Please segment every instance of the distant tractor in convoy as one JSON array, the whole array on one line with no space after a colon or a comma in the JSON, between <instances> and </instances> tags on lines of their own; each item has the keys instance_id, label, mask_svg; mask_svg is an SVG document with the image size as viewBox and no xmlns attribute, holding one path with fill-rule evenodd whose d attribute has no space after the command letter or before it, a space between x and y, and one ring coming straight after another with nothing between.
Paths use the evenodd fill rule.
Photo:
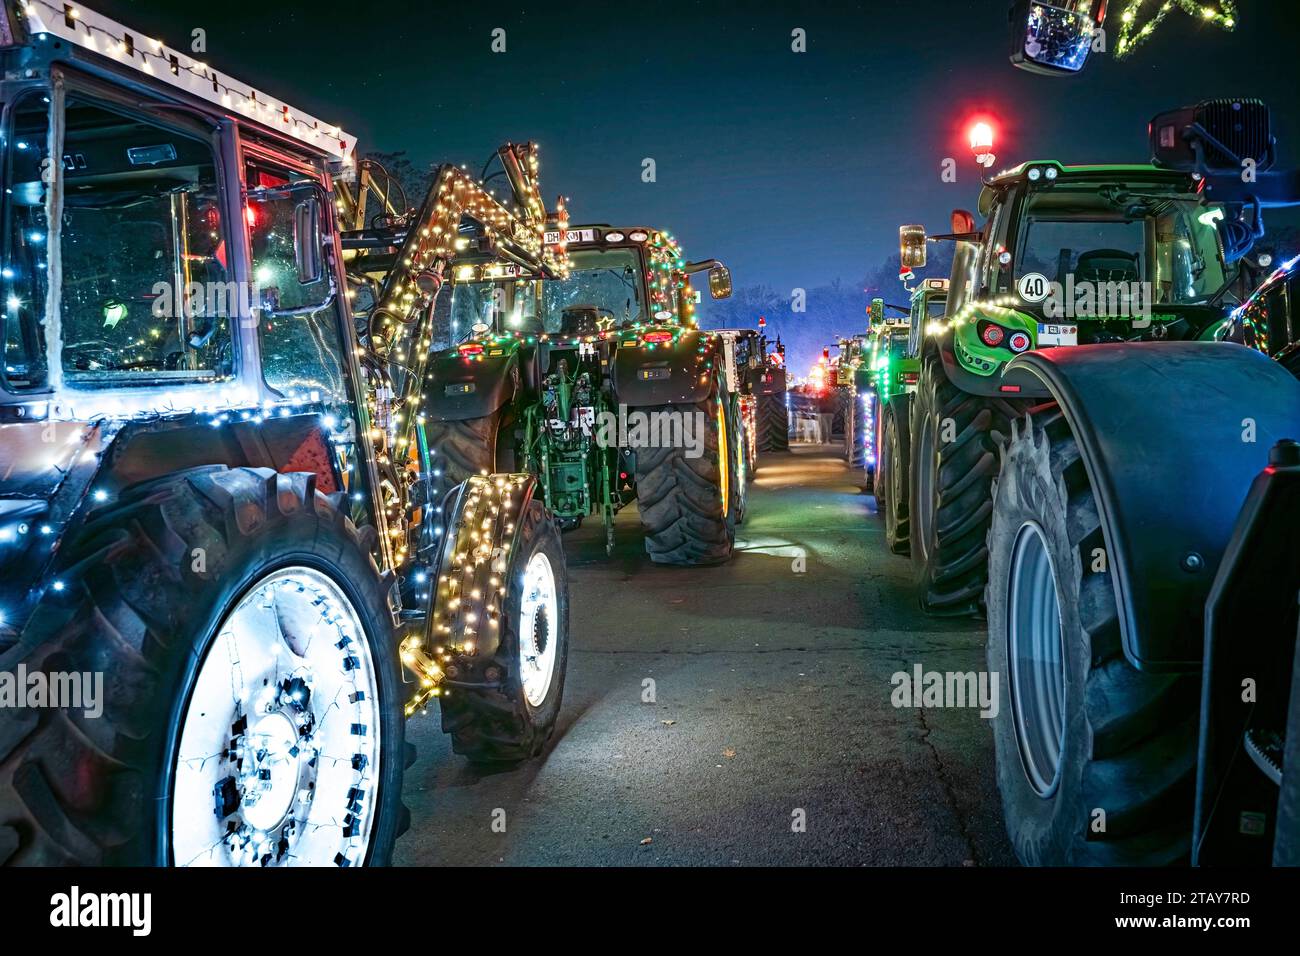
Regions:
<instances>
[{"instance_id":1,"label":"distant tractor in convoy","mask_svg":"<svg viewBox=\"0 0 1300 956\"><path fill-rule=\"evenodd\" d=\"M872 354L873 380L866 407L867 420L872 424L871 437L875 444L868 445L867 460L875 465L870 490L875 496L877 513L883 520L887 547L895 554L907 554L910 547L910 513L909 509L911 414L913 396L919 376L921 347L928 323L944 313L948 287L948 279L927 277L912 291L907 323L891 323L876 336Z\"/></svg>"},{"instance_id":2,"label":"distant tractor in convoy","mask_svg":"<svg viewBox=\"0 0 1300 956\"><path fill-rule=\"evenodd\" d=\"M453 292L453 317L472 337L432 356L425 405L429 440L443 449L443 483L450 485L480 471L520 469L537 477L542 498L565 528L577 528L588 514L602 517L608 550L613 551L615 513L636 500L648 554L653 562L678 565L718 564L731 558L735 527L745 507L745 446L739 398L726 381L722 338L697 328L690 276L706 271L713 298L731 295L730 273L719 261L687 262L672 236L651 228L560 224L546 235L548 247L566 249L570 270L562 279L467 269Z\"/></svg>"},{"instance_id":3,"label":"distant tractor in convoy","mask_svg":"<svg viewBox=\"0 0 1300 956\"><path fill-rule=\"evenodd\" d=\"M48 15L48 5L4 3L3 77L6 248L0 410L0 668L61 684L88 674L103 676L102 714L72 705L0 710L0 861L21 864L384 865L409 818L401 803L403 771L413 757L403 715L444 694L455 749L479 760L517 760L537 753L555 726L568 651L567 588L558 531L529 475L477 476L435 507L421 492L432 470L418 436L419 353L441 276L456 252L421 235L458 233L546 270L537 221L516 218L451 165L440 168L421 221L408 220L384 290L404 303L382 335L358 334L341 290L348 289L336 216L356 150L352 136L223 75L223 94L192 80L200 66L187 54L158 44L105 53L128 29L85 8Z\"/></svg>"},{"instance_id":4,"label":"distant tractor in convoy","mask_svg":"<svg viewBox=\"0 0 1300 956\"><path fill-rule=\"evenodd\" d=\"M755 412L755 443L758 451L787 451L789 446L790 416L785 359L785 348L778 335L775 345L770 351L764 346L761 364L751 370L750 391L754 398ZM760 317L760 325L765 324L765 320Z\"/></svg>"}]
</instances>

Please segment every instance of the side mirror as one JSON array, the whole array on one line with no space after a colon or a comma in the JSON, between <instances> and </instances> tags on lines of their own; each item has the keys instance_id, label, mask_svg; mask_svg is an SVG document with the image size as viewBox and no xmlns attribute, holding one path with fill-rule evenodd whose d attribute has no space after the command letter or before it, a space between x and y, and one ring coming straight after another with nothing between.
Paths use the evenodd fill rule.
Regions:
<instances>
[{"instance_id":1,"label":"side mirror","mask_svg":"<svg viewBox=\"0 0 1300 956\"><path fill-rule=\"evenodd\" d=\"M732 294L732 282L729 270L725 265L718 264L709 269L708 277L711 297L716 300L729 298Z\"/></svg>"},{"instance_id":2,"label":"side mirror","mask_svg":"<svg viewBox=\"0 0 1300 956\"><path fill-rule=\"evenodd\" d=\"M304 285L318 282L323 278L324 270L321 235L320 208L317 198L313 195L297 203L294 208L294 247L298 281Z\"/></svg>"},{"instance_id":3,"label":"side mirror","mask_svg":"<svg viewBox=\"0 0 1300 956\"><path fill-rule=\"evenodd\" d=\"M1018 68L1041 74L1058 76L1075 74L1082 70L1092 49L1095 31L1103 25L1108 0L1055 0L1049 3L1036 0L1016 0L1011 9L1011 62Z\"/></svg>"},{"instance_id":4,"label":"side mirror","mask_svg":"<svg viewBox=\"0 0 1300 956\"><path fill-rule=\"evenodd\" d=\"M924 225L900 225L900 253L901 265L909 269L917 269L925 267L927 260L927 241Z\"/></svg>"},{"instance_id":5,"label":"side mirror","mask_svg":"<svg viewBox=\"0 0 1300 956\"><path fill-rule=\"evenodd\" d=\"M975 218L969 211L958 209L952 212L951 217L951 231L955 234L959 234L963 235L977 232Z\"/></svg>"}]
</instances>

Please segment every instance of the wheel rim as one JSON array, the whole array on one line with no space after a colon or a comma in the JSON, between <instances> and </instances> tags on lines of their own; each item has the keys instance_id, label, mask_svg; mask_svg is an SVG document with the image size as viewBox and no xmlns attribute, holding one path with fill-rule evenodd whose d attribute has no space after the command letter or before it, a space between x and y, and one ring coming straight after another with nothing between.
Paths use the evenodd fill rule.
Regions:
<instances>
[{"instance_id":1,"label":"wheel rim","mask_svg":"<svg viewBox=\"0 0 1300 956\"><path fill-rule=\"evenodd\" d=\"M726 518L729 508L730 498L729 451L728 447L729 437L726 425L726 413L724 403L720 400L718 404L717 417L721 503L722 516Z\"/></svg>"},{"instance_id":2,"label":"wheel rim","mask_svg":"<svg viewBox=\"0 0 1300 956\"><path fill-rule=\"evenodd\" d=\"M1018 532L1011 561L1008 612L1008 660L1010 664L1010 691L1016 735L1025 776L1038 795L1048 798L1059 784L1065 721L1063 629L1061 625L1059 597L1050 556L1042 530L1035 522L1027 522Z\"/></svg>"},{"instance_id":3,"label":"wheel rim","mask_svg":"<svg viewBox=\"0 0 1300 956\"><path fill-rule=\"evenodd\" d=\"M323 866L366 863L377 811L382 729L376 674L370 644L356 608L332 579L313 569L295 565L260 578L224 617L204 658L182 715L170 800L170 854L177 865L242 866L269 865Z\"/></svg>"},{"instance_id":4,"label":"wheel rim","mask_svg":"<svg viewBox=\"0 0 1300 956\"><path fill-rule=\"evenodd\" d=\"M547 697L553 676L560 637L557 630L558 620L557 592L553 569L546 555L538 551L530 560L524 573L520 628L520 671L523 693L529 705L539 708Z\"/></svg>"},{"instance_id":5,"label":"wheel rim","mask_svg":"<svg viewBox=\"0 0 1300 956\"><path fill-rule=\"evenodd\" d=\"M917 535L913 545L923 562L928 557L930 533L934 515L934 476L938 466L935 455L935 432L933 416L925 415L922 420L918 437L917 474L917 499L914 503Z\"/></svg>"}]
</instances>

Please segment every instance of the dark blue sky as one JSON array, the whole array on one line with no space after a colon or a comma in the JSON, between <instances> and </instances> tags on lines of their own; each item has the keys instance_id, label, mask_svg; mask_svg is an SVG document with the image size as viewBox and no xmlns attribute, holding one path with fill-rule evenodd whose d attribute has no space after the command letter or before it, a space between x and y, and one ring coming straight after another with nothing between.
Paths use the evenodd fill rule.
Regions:
<instances>
[{"instance_id":1,"label":"dark blue sky","mask_svg":"<svg viewBox=\"0 0 1300 956\"><path fill-rule=\"evenodd\" d=\"M359 135L363 150L406 150L417 163L448 160L479 166L500 141L534 139L541 143L543 189L571 196L574 221L639 222L671 229L692 257L718 256L731 264L737 284L811 288L837 277L854 283L896 248L899 222L920 221L940 231L954 206L973 207L979 184L962 134L968 116L983 109L1001 118L998 166L1049 156L1070 162L1146 160L1146 121L1156 112L1216 95L1261 96L1272 103L1284 157L1300 157L1300 119L1293 105L1300 20L1291 3L1241 0L1238 31L1225 34L1175 10L1152 40L1125 62L1097 56L1082 76L1064 80L1015 71L1008 61L1007 0L840 3L465 3L223 1L191 7L161 0L91 2L91 6L180 47L195 27L207 30L206 61ZM958 183L941 183L940 162L948 155L959 160ZM807 53L791 53L791 30L807 30ZM491 31L506 29L507 53L491 53ZM642 159L656 159L657 183L641 182Z\"/></svg>"}]
</instances>

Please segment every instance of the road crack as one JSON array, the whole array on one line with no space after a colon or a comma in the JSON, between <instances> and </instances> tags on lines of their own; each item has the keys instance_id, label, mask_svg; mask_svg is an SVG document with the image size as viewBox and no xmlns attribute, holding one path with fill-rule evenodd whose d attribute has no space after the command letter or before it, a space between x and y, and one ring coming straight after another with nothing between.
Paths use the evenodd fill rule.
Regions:
<instances>
[{"instance_id":1,"label":"road crack","mask_svg":"<svg viewBox=\"0 0 1300 956\"><path fill-rule=\"evenodd\" d=\"M925 718L925 707L919 707L916 712L923 731L920 739L930 752L934 761L936 772L950 809L956 819L961 837L967 848L970 859L975 866L981 865L966 815L960 808L951 779L944 762L930 737L932 731Z\"/></svg>"}]
</instances>

